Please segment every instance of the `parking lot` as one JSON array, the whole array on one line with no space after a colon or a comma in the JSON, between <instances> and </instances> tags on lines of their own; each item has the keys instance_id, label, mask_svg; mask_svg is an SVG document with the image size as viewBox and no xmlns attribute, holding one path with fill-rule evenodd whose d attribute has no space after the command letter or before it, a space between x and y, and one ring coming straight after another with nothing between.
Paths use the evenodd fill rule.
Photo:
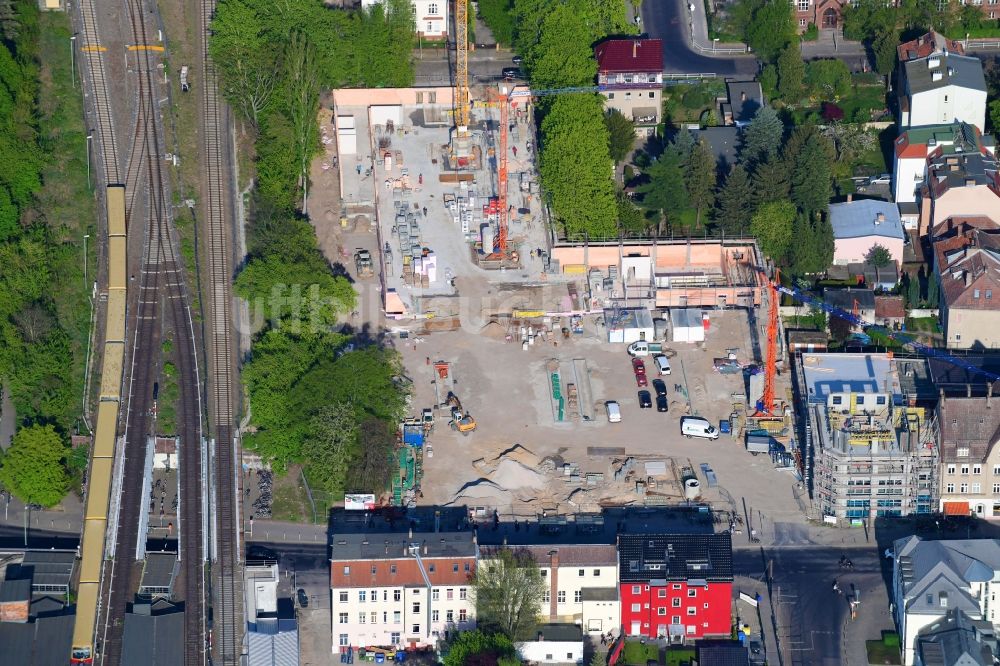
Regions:
<instances>
[{"instance_id":1,"label":"parking lot","mask_svg":"<svg viewBox=\"0 0 1000 666\"><path fill-rule=\"evenodd\" d=\"M750 515L766 537L774 532L776 523L802 522L802 511L795 498L798 488L792 472L776 470L768 456L753 456L727 434L715 441L681 436L679 419L688 413L702 416L715 424L728 417L747 390L742 375L723 375L713 371L713 360L734 348L741 363L752 362L749 329L745 310L712 311L712 324L705 343L670 345L672 373L664 379L669 399L669 412L639 408L638 385L624 345L603 342L603 329L588 325L582 335L538 341L524 350L521 345L460 330L429 335L416 344L405 341L402 351L414 385L415 410L435 403L433 361L451 362L456 394L478 423L477 431L462 435L447 428L447 417L442 414L430 439L431 455L425 458L422 503L457 503L480 504L517 516L548 512L569 513L611 505L678 503L685 499L679 482L693 472L701 483L701 499L740 515ZM550 397L551 370L558 359L560 373L576 359L586 359L595 418L556 421ZM619 401L623 420L609 424L604 407L606 400ZM719 485L710 488L701 467L704 462L714 470ZM627 457L633 457L632 474L616 476ZM649 381L657 377L652 357L645 358ZM499 455L518 444L525 450ZM779 385L779 395L784 395L787 387ZM636 481L647 485L638 492Z\"/></svg>"}]
</instances>

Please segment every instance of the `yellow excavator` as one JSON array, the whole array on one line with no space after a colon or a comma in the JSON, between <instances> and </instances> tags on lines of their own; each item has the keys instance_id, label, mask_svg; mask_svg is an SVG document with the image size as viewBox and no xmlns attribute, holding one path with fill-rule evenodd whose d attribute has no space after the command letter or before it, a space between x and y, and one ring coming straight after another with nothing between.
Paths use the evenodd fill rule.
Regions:
<instances>
[{"instance_id":1,"label":"yellow excavator","mask_svg":"<svg viewBox=\"0 0 1000 666\"><path fill-rule=\"evenodd\" d=\"M475 431L477 428L477 424L474 418L464 410L459 398L453 393L449 392L447 399L447 404L451 409L451 420L449 424L451 428L465 434Z\"/></svg>"}]
</instances>

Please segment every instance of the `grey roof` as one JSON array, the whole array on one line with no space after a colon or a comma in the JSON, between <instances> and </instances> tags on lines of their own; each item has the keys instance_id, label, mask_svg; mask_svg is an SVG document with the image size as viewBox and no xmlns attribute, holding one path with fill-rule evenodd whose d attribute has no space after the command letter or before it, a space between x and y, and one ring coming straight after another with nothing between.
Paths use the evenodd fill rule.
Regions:
<instances>
[{"instance_id":1,"label":"grey roof","mask_svg":"<svg viewBox=\"0 0 1000 666\"><path fill-rule=\"evenodd\" d=\"M125 617L122 653L122 664L146 664L150 666L184 666L184 612L172 612L158 615L149 615L133 613L127 613Z\"/></svg>"},{"instance_id":2,"label":"grey roof","mask_svg":"<svg viewBox=\"0 0 1000 666\"><path fill-rule=\"evenodd\" d=\"M859 238L873 236L904 240L904 233L897 204L873 199L865 199L829 205L829 217L835 239Z\"/></svg>"},{"instance_id":3,"label":"grey roof","mask_svg":"<svg viewBox=\"0 0 1000 666\"><path fill-rule=\"evenodd\" d=\"M981 616L979 602L970 594L969 587L971 583L991 581L1000 567L1000 540L984 539L973 539L938 541L926 541L915 535L895 541L894 575L901 582L903 593L903 603L907 613L941 615L947 610L958 609L977 619Z\"/></svg>"},{"instance_id":4,"label":"grey roof","mask_svg":"<svg viewBox=\"0 0 1000 666\"><path fill-rule=\"evenodd\" d=\"M54 550L42 551L29 551L25 552L24 558L21 564L22 570L30 566L31 570L32 585L37 588L41 586L69 586L72 577L76 556L75 551L58 551Z\"/></svg>"},{"instance_id":5,"label":"grey roof","mask_svg":"<svg viewBox=\"0 0 1000 666\"><path fill-rule=\"evenodd\" d=\"M146 555L140 586L142 588L169 588L172 584L176 570L177 554L172 552L151 552Z\"/></svg>"},{"instance_id":6,"label":"grey roof","mask_svg":"<svg viewBox=\"0 0 1000 666\"><path fill-rule=\"evenodd\" d=\"M398 559L412 545L427 549L420 552L423 558L458 557L475 557L477 548L473 532L465 532L413 532L411 537L408 533L342 534L333 534L331 539L332 559L339 561Z\"/></svg>"},{"instance_id":7,"label":"grey roof","mask_svg":"<svg viewBox=\"0 0 1000 666\"><path fill-rule=\"evenodd\" d=\"M590 601L600 602L601 601L618 601L618 587L585 587L581 589L581 600L585 602Z\"/></svg>"},{"instance_id":8,"label":"grey roof","mask_svg":"<svg viewBox=\"0 0 1000 666\"><path fill-rule=\"evenodd\" d=\"M916 651L923 666L991 666L994 662L993 657L996 653L997 641L992 625L988 621L970 619L964 612L951 610L944 618L923 628L917 636Z\"/></svg>"},{"instance_id":9,"label":"grey roof","mask_svg":"<svg viewBox=\"0 0 1000 666\"><path fill-rule=\"evenodd\" d=\"M28 601L31 597L32 580L24 579L4 580L0 585L0 602L5 602Z\"/></svg>"},{"instance_id":10,"label":"grey roof","mask_svg":"<svg viewBox=\"0 0 1000 666\"><path fill-rule=\"evenodd\" d=\"M75 615L62 615L40 618L28 623L0 623L0 645L3 651L2 656L3 663L21 666L64 666L68 661L67 656L70 652Z\"/></svg>"},{"instance_id":11,"label":"grey roof","mask_svg":"<svg viewBox=\"0 0 1000 666\"><path fill-rule=\"evenodd\" d=\"M61 614L66 610L66 606L61 599L51 596L45 595L35 597L32 601L30 607L30 614L35 617L48 615Z\"/></svg>"},{"instance_id":12,"label":"grey roof","mask_svg":"<svg viewBox=\"0 0 1000 666\"><path fill-rule=\"evenodd\" d=\"M273 631L266 632L253 631L247 632L248 654L248 666L299 666L298 631L294 620L280 620L271 627Z\"/></svg>"},{"instance_id":13,"label":"grey roof","mask_svg":"<svg viewBox=\"0 0 1000 666\"><path fill-rule=\"evenodd\" d=\"M391 533L406 533L411 529L415 532L428 532L440 530L446 532L469 530L468 514L464 506L427 506L394 511L360 511L337 508L330 511L330 534Z\"/></svg>"},{"instance_id":14,"label":"grey roof","mask_svg":"<svg viewBox=\"0 0 1000 666\"><path fill-rule=\"evenodd\" d=\"M873 290L866 288L828 288L823 290L823 299L827 304L844 310L851 311L853 310L855 302L860 310L874 310L875 306L875 295Z\"/></svg>"},{"instance_id":15,"label":"grey roof","mask_svg":"<svg viewBox=\"0 0 1000 666\"><path fill-rule=\"evenodd\" d=\"M911 95L952 85L973 90L986 92L986 84L981 61L977 57L964 56L951 53L945 53L927 58L903 63L908 91ZM935 67L930 67L931 62L936 59L941 62ZM938 80L934 80L934 75L937 71L941 75Z\"/></svg>"},{"instance_id":16,"label":"grey roof","mask_svg":"<svg viewBox=\"0 0 1000 666\"><path fill-rule=\"evenodd\" d=\"M561 642L582 641L582 631L580 626L572 623L548 623L538 625L537 631L542 641L549 642Z\"/></svg>"},{"instance_id":17,"label":"grey roof","mask_svg":"<svg viewBox=\"0 0 1000 666\"><path fill-rule=\"evenodd\" d=\"M764 98L760 83L756 81L738 81L727 83L728 100L731 106L734 122L745 123L751 121L756 113L764 104Z\"/></svg>"},{"instance_id":18,"label":"grey roof","mask_svg":"<svg viewBox=\"0 0 1000 666\"><path fill-rule=\"evenodd\" d=\"M701 580L715 582L733 580L731 535L727 532L711 534L622 534L619 538L619 581L624 582L648 582L652 580Z\"/></svg>"},{"instance_id":19,"label":"grey roof","mask_svg":"<svg viewBox=\"0 0 1000 666\"><path fill-rule=\"evenodd\" d=\"M710 127L699 130L692 130L695 140L704 139L708 145L716 160L718 168L725 171L738 162L738 154L741 141L741 129L735 126L721 126L719 127Z\"/></svg>"},{"instance_id":20,"label":"grey roof","mask_svg":"<svg viewBox=\"0 0 1000 666\"><path fill-rule=\"evenodd\" d=\"M932 193L936 196L947 189L981 185L992 185L998 168L996 158L991 155L985 155L979 152L968 152L959 154L942 155L929 161L928 174L926 183Z\"/></svg>"},{"instance_id":21,"label":"grey roof","mask_svg":"<svg viewBox=\"0 0 1000 666\"><path fill-rule=\"evenodd\" d=\"M826 402L827 396L833 393L844 392L876 393L881 392L888 392L895 396L902 395L897 373L893 372L892 360L885 354L833 353L807 353L802 355L802 365L809 402Z\"/></svg>"},{"instance_id":22,"label":"grey roof","mask_svg":"<svg viewBox=\"0 0 1000 666\"><path fill-rule=\"evenodd\" d=\"M703 640L696 643L697 666L749 666L749 651L747 647L738 641L732 640Z\"/></svg>"}]
</instances>

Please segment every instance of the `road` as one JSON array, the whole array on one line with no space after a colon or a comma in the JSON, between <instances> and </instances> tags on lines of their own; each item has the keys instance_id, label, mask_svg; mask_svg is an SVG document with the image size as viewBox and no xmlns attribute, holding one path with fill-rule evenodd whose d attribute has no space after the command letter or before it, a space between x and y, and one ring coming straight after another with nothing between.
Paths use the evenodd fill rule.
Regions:
<instances>
[{"instance_id":1,"label":"road","mask_svg":"<svg viewBox=\"0 0 1000 666\"><path fill-rule=\"evenodd\" d=\"M649 37L663 40L664 49L664 72L669 73L712 73L726 77L732 76L753 77L757 71L757 60L751 56L736 56L712 57L701 53L691 46L687 12L683 0L654 0L641 3L642 24Z\"/></svg>"}]
</instances>

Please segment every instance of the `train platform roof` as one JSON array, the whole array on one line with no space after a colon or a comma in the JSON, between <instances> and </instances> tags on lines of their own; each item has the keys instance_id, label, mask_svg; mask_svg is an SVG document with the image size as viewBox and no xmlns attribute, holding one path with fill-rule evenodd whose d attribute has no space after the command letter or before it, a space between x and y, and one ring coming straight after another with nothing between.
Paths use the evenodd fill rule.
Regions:
<instances>
[{"instance_id":1,"label":"train platform roof","mask_svg":"<svg viewBox=\"0 0 1000 666\"><path fill-rule=\"evenodd\" d=\"M139 590L169 590L172 586L176 572L177 554L173 552L148 552L146 557Z\"/></svg>"}]
</instances>

